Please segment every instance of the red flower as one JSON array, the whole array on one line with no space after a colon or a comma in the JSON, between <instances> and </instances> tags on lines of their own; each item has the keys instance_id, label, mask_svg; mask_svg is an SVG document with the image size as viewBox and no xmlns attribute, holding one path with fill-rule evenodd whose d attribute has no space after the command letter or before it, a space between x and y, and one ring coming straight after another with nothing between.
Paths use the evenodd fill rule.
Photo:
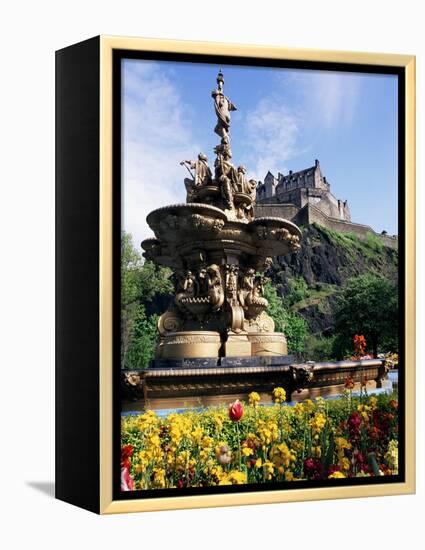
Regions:
<instances>
[{"instance_id":1,"label":"red flower","mask_svg":"<svg viewBox=\"0 0 425 550\"><path fill-rule=\"evenodd\" d=\"M349 428L351 428L355 429L359 427L361 423L361 418L360 414L356 411L353 411L350 416L348 420Z\"/></svg>"},{"instance_id":2,"label":"red flower","mask_svg":"<svg viewBox=\"0 0 425 550\"><path fill-rule=\"evenodd\" d=\"M133 454L134 448L133 446L129 444L130 445L126 445L121 448L121 467L123 468L127 468L129 471L130 465L130 458Z\"/></svg>"},{"instance_id":3,"label":"red flower","mask_svg":"<svg viewBox=\"0 0 425 550\"><path fill-rule=\"evenodd\" d=\"M238 421L243 417L244 411L242 403L238 400L234 401L236 402L230 404L229 406L228 415L229 413L229 418L233 421Z\"/></svg>"},{"instance_id":4,"label":"red flower","mask_svg":"<svg viewBox=\"0 0 425 550\"><path fill-rule=\"evenodd\" d=\"M348 420L348 428L350 436L350 441L355 443L358 439L360 434L360 426L362 421L360 415L357 411L353 411L349 417Z\"/></svg>"},{"instance_id":5,"label":"red flower","mask_svg":"<svg viewBox=\"0 0 425 550\"><path fill-rule=\"evenodd\" d=\"M304 462L304 470L308 478L313 479L320 479L323 475L323 466L320 460L309 457Z\"/></svg>"}]
</instances>

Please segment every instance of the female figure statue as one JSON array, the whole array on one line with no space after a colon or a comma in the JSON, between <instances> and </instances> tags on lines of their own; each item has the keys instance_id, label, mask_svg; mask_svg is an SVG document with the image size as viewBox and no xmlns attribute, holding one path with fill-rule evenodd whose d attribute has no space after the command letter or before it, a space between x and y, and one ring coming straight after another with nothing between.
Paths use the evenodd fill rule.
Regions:
<instances>
[{"instance_id":1,"label":"female figure statue","mask_svg":"<svg viewBox=\"0 0 425 550\"><path fill-rule=\"evenodd\" d=\"M217 311L223 305L224 301L224 291L222 283L221 275L219 267L215 264L211 264L207 269L207 275L208 295L212 306L212 311Z\"/></svg>"},{"instance_id":2,"label":"female figure statue","mask_svg":"<svg viewBox=\"0 0 425 550\"><path fill-rule=\"evenodd\" d=\"M222 143L228 143L228 137L230 125L230 112L237 110L235 105L225 96L223 91L224 81L223 73L219 72L217 78L217 89L212 91L212 96L214 100L214 106L217 117L217 124L215 127L214 132L222 138Z\"/></svg>"}]
</instances>

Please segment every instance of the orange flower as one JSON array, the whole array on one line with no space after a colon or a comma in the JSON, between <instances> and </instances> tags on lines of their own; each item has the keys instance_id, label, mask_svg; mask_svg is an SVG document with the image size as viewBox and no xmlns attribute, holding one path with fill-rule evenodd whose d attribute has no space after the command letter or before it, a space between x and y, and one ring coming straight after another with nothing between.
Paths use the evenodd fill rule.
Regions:
<instances>
[{"instance_id":1,"label":"orange flower","mask_svg":"<svg viewBox=\"0 0 425 550\"><path fill-rule=\"evenodd\" d=\"M348 376L345 380L345 384L344 385L346 389L353 389L355 385L354 381L352 377Z\"/></svg>"}]
</instances>

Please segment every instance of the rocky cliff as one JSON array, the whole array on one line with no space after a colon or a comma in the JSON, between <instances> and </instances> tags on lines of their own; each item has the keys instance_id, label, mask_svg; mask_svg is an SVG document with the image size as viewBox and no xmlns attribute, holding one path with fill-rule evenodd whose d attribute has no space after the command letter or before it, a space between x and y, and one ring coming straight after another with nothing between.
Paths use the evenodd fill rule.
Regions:
<instances>
[{"instance_id":1,"label":"rocky cliff","mask_svg":"<svg viewBox=\"0 0 425 550\"><path fill-rule=\"evenodd\" d=\"M333 320L332 307L338 293L348 279L367 273L385 277L393 281L397 280L398 251L388 247L372 232L364 240L353 234L336 232L315 224L301 227L303 233L301 249L298 253L276 259L271 271L271 279L289 307L300 314L305 318L312 334L331 335Z\"/></svg>"}]
</instances>

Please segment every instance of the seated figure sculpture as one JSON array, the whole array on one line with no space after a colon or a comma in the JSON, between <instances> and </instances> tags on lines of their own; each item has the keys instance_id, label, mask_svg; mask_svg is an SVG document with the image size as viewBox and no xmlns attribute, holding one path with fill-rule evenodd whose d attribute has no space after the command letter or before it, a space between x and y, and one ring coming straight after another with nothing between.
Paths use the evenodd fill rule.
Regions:
<instances>
[{"instance_id":1,"label":"seated figure sculpture","mask_svg":"<svg viewBox=\"0 0 425 550\"><path fill-rule=\"evenodd\" d=\"M185 178L184 181L187 193L187 202L192 202L196 195L197 188L211 184L212 178L212 174L208 164L208 159L206 155L202 152L198 154L198 160L184 160L180 162L180 166L186 166L192 178ZM194 173L190 172L194 169Z\"/></svg>"}]
</instances>

